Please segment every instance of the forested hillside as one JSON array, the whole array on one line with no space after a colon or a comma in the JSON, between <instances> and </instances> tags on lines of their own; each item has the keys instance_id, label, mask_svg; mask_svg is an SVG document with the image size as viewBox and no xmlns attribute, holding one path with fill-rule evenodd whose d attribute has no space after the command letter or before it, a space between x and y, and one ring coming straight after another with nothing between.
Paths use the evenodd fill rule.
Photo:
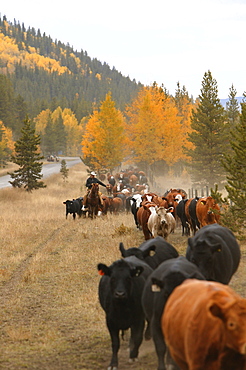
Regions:
<instances>
[{"instance_id":1,"label":"forested hillside","mask_svg":"<svg viewBox=\"0 0 246 370\"><path fill-rule=\"evenodd\" d=\"M124 76L114 68L110 69L106 62L102 63L96 59L92 59L88 56L86 51L75 51L69 44L65 45L60 40L54 40L38 29L28 27L15 21L13 25L5 16L0 19L0 73L10 78L13 86L14 94L23 98L27 106L27 112L31 118L36 116L45 109L55 110L59 105L62 109L69 108L75 114L78 121L92 112L92 106L97 106L109 91L120 110L136 96L142 85Z\"/></svg>"}]
</instances>

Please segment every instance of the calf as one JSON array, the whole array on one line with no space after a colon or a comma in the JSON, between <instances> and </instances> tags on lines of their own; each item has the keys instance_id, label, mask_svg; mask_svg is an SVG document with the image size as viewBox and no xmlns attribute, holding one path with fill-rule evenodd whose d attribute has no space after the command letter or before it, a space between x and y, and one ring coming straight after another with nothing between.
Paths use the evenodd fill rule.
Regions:
<instances>
[{"instance_id":1,"label":"calf","mask_svg":"<svg viewBox=\"0 0 246 370\"><path fill-rule=\"evenodd\" d=\"M240 252L240 248L234 235L228 228L215 224L205 226L198 230L194 237L188 239L188 244L186 254L187 259L196 264L201 272L207 280L217 281L224 284L228 284L230 282L231 278L236 271L239 265L241 253Z\"/></svg>"},{"instance_id":2,"label":"calf","mask_svg":"<svg viewBox=\"0 0 246 370\"><path fill-rule=\"evenodd\" d=\"M181 369L197 370L198 369L206 370L229 369L245 369L246 361L246 300L234 292L231 288L220 283L194 280L187 280L173 291L168 300L161 319L161 324L166 343L169 349L171 355Z\"/></svg>"},{"instance_id":3,"label":"calf","mask_svg":"<svg viewBox=\"0 0 246 370\"><path fill-rule=\"evenodd\" d=\"M166 351L166 347L161 328L161 317L168 298L174 289L186 279L194 278L202 280L206 280L205 279L194 264L189 262L185 257L181 256L177 258L167 260L159 265L148 278L145 285L142 297L142 302L147 321L150 323L150 329L158 358L158 370L165 370L164 359ZM177 368L173 366L173 370Z\"/></svg>"},{"instance_id":4,"label":"calf","mask_svg":"<svg viewBox=\"0 0 246 370\"><path fill-rule=\"evenodd\" d=\"M116 215L121 211L123 206L123 202L121 198L117 197L108 197L109 201L109 209L110 213L112 213Z\"/></svg>"},{"instance_id":5,"label":"calf","mask_svg":"<svg viewBox=\"0 0 246 370\"><path fill-rule=\"evenodd\" d=\"M219 206L214 199L210 196L202 198L198 199L196 207L196 214L201 227L202 227L209 224L218 223L220 218L220 208Z\"/></svg>"},{"instance_id":6,"label":"calf","mask_svg":"<svg viewBox=\"0 0 246 370\"><path fill-rule=\"evenodd\" d=\"M172 207L166 209L163 207L156 207L156 212L152 212L148 220L148 228L151 233L153 237L160 236L161 236L165 239L167 239L168 235L175 230L176 224L175 218L174 218L170 212L172 209Z\"/></svg>"},{"instance_id":7,"label":"calf","mask_svg":"<svg viewBox=\"0 0 246 370\"><path fill-rule=\"evenodd\" d=\"M142 342L145 321L144 314L141 303L141 298L145 280L141 275L145 269L139 264L129 263L122 259L115 262L109 267L102 263L98 264L98 269L100 274L103 275L99 283L99 301L106 315L106 323L111 337L112 345L112 357L109 365L108 370L118 369L118 351L120 346L119 333L122 330L131 329L130 348L130 360L135 361L138 356L139 348Z\"/></svg>"},{"instance_id":8,"label":"calf","mask_svg":"<svg viewBox=\"0 0 246 370\"><path fill-rule=\"evenodd\" d=\"M71 200L67 200L62 203L66 205L66 220L68 215L69 214L73 214L73 218L75 221L76 215L77 214L80 218L82 214L82 204L83 198L81 197L76 199Z\"/></svg>"},{"instance_id":9,"label":"calf","mask_svg":"<svg viewBox=\"0 0 246 370\"><path fill-rule=\"evenodd\" d=\"M143 243L137 248L136 247L125 249L123 243L120 243L119 248L121 252L122 257L136 256L139 259L144 261L153 269L157 268L162 262L169 259L178 257L178 251L162 237L158 236L156 238L147 240Z\"/></svg>"}]
</instances>

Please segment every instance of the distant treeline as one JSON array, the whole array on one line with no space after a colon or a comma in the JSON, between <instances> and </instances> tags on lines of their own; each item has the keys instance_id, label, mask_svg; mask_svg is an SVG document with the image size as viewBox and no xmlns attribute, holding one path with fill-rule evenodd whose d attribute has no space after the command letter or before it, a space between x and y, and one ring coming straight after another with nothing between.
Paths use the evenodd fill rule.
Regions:
<instances>
[{"instance_id":1,"label":"distant treeline","mask_svg":"<svg viewBox=\"0 0 246 370\"><path fill-rule=\"evenodd\" d=\"M92 112L93 108L98 106L109 90L119 109L124 109L126 104L130 103L143 86L130 78L124 76L113 67L112 70L106 63L102 63L96 59L92 59L88 56L86 51L75 51L69 44L65 45L60 41L53 41L51 37L32 27L27 28L18 22L10 23L4 15L0 20L0 33L1 39L0 72L10 78L16 96L20 95L26 103L28 113L31 118L37 116L40 111L46 109L53 110L59 106L63 109L70 108L75 114L79 121Z\"/></svg>"}]
</instances>

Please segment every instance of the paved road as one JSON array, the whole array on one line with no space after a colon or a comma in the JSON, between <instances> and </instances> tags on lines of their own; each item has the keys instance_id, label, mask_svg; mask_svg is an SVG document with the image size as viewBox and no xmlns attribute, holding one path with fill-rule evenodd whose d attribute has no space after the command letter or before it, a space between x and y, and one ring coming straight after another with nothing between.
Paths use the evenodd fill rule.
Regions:
<instances>
[{"instance_id":1,"label":"paved road","mask_svg":"<svg viewBox=\"0 0 246 370\"><path fill-rule=\"evenodd\" d=\"M53 162L43 165L42 171L41 173L43 174L43 178L47 178L49 176L53 174L59 173L61 168L61 160L60 158L60 162ZM80 163L81 161L80 157L65 157L61 159L65 159L66 161L67 168L71 167L76 164ZM13 186L8 182L12 180L11 179L10 175L8 175L0 177L0 189L3 188L9 187Z\"/></svg>"}]
</instances>

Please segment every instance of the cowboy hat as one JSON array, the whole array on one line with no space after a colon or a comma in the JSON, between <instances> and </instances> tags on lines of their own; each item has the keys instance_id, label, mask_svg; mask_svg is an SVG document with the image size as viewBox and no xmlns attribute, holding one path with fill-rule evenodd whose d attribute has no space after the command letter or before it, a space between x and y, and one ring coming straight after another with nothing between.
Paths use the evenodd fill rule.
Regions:
<instances>
[{"instance_id":1,"label":"cowboy hat","mask_svg":"<svg viewBox=\"0 0 246 370\"><path fill-rule=\"evenodd\" d=\"M90 174L94 176L96 176L96 174L93 170Z\"/></svg>"}]
</instances>

